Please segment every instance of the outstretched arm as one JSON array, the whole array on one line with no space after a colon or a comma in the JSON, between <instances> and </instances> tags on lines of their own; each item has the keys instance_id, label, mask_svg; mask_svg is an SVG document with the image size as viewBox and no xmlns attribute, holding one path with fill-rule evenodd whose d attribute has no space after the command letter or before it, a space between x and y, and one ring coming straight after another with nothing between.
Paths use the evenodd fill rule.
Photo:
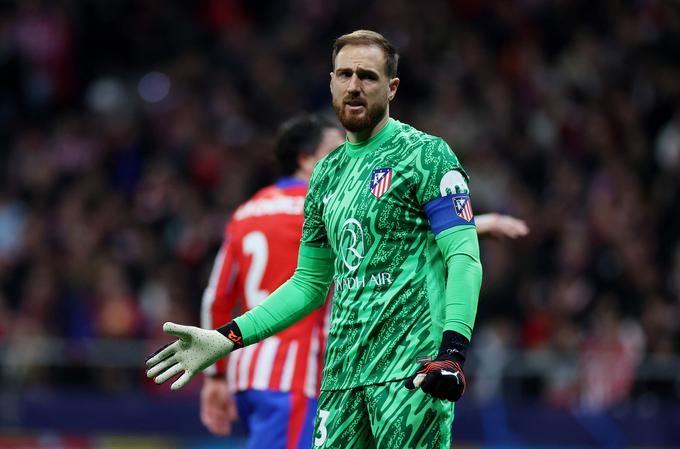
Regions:
<instances>
[{"instance_id":1,"label":"outstretched arm","mask_svg":"<svg viewBox=\"0 0 680 449\"><path fill-rule=\"evenodd\" d=\"M292 325L324 303L333 273L332 254L330 249L301 245L299 253L298 266L293 276L273 293L260 305L216 330L207 330L191 326L182 326L172 323L165 323L164 332L180 338L150 356L147 361L147 376L155 378L156 383L163 383L178 374L184 372L182 376L172 384L171 389L176 390L183 387L195 375L235 349L257 342Z\"/></svg>"},{"instance_id":2,"label":"outstretched arm","mask_svg":"<svg viewBox=\"0 0 680 449\"><path fill-rule=\"evenodd\" d=\"M234 322L240 330L244 345L248 345L262 340L292 325L323 305L327 295L333 273L333 262L331 249L301 245L299 252L298 265L294 274L290 279L270 295L270 297L257 307L235 319Z\"/></svg>"}]
</instances>

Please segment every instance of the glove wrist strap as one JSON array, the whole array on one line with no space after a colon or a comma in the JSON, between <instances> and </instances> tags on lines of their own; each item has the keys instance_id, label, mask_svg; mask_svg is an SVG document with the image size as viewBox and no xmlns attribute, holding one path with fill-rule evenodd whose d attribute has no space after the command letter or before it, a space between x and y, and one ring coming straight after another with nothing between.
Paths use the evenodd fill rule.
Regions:
<instances>
[{"instance_id":1,"label":"glove wrist strap","mask_svg":"<svg viewBox=\"0 0 680 449\"><path fill-rule=\"evenodd\" d=\"M467 350L470 341L464 336L457 332L449 330L443 331L442 339L439 351L439 356L447 356L459 362L461 366L465 363Z\"/></svg>"},{"instance_id":2,"label":"glove wrist strap","mask_svg":"<svg viewBox=\"0 0 680 449\"><path fill-rule=\"evenodd\" d=\"M233 343L234 347L232 351L244 347L242 335L239 327L234 321L230 321L230 322L216 329L220 333Z\"/></svg>"}]
</instances>

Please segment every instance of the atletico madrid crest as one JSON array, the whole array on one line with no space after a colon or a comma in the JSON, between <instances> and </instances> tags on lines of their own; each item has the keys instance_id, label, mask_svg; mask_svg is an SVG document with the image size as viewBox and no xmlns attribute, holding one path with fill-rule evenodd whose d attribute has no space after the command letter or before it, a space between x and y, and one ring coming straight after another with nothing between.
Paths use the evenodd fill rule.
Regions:
<instances>
[{"instance_id":1,"label":"atletico madrid crest","mask_svg":"<svg viewBox=\"0 0 680 449\"><path fill-rule=\"evenodd\" d=\"M473 215L469 196L464 195L462 196L457 196L453 198L453 203L455 210L456 214L461 218L468 222L472 221Z\"/></svg>"},{"instance_id":2,"label":"atletico madrid crest","mask_svg":"<svg viewBox=\"0 0 680 449\"><path fill-rule=\"evenodd\" d=\"M392 168L381 168L379 169L375 169L371 172L370 187L370 191L376 198L380 198L389 188L391 184L392 174Z\"/></svg>"}]
</instances>

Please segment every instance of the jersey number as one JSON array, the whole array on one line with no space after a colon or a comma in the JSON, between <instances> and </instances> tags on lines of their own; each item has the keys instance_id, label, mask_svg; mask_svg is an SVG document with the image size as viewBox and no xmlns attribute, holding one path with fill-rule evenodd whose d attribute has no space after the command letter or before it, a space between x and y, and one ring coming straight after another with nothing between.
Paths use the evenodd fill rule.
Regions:
<instances>
[{"instance_id":1,"label":"jersey number","mask_svg":"<svg viewBox=\"0 0 680 449\"><path fill-rule=\"evenodd\" d=\"M315 446L320 446L324 444L327 438L327 433L326 422L330 412L325 410L319 410L318 415L319 415L320 421L318 429L321 434L318 438L315 438L314 443Z\"/></svg>"},{"instance_id":2,"label":"jersey number","mask_svg":"<svg viewBox=\"0 0 680 449\"><path fill-rule=\"evenodd\" d=\"M265 300L270 293L259 288L267 265L268 257L268 243L265 235L262 232L254 231L247 234L243 239L243 253L252 256L251 264L245 279L245 297L249 310L258 305Z\"/></svg>"}]
</instances>

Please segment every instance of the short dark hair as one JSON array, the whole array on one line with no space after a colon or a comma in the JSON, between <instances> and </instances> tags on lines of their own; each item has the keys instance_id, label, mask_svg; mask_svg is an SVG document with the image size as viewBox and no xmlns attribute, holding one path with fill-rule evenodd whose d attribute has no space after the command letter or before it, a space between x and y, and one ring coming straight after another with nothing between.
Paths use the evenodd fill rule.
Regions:
<instances>
[{"instance_id":1,"label":"short dark hair","mask_svg":"<svg viewBox=\"0 0 680 449\"><path fill-rule=\"evenodd\" d=\"M396 51L395 47L381 34L370 30L356 30L354 32L340 36L335 41L333 46L332 61L333 68L335 65L335 60L337 55L342 48L347 45L371 45L376 46L382 50L385 56L386 61L385 68L385 72L389 78L395 78L397 73L399 56Z\"/></svg>"},{"instance_id":2,"label":"short dark hair","mask_svg":"<svg viewBox=\"0 0 680 449\"><path fill-rule=\"evenodd\" d=\"M334 123L322 116L315 114L304 114L292 118L284 122L279 128L276 141L275 154L281 175L285 176L289 176L295 173L298 168L298 157L301 155L311 155L315 153L321 140L322 136L323 130L327 128L338 128Z\"/></svg>"}]
</instances>

